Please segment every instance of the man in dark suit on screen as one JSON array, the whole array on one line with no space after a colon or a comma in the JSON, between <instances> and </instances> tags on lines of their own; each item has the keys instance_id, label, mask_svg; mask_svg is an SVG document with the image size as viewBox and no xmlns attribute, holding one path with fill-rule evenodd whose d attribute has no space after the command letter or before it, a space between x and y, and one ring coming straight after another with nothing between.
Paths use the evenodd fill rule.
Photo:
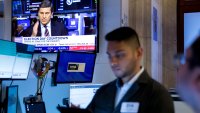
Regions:
<instances>
[{"instance_id":1,"label":"man in dark suit on screen","mask_svg":"<svg viewBox=\"0 0 200 113\"><path fill-rule=\"evenodd\" d=\"M102 86L96 93L93 99L87 108L89 110L93 113L174 113L174 108L172 99L170 95L166 89L159 83L151 78L145 70L143 66L141 66L141 62L143 54L143 50L140 44L138 36L136 32L132 28L128 27L121 27L112 31L106 35L106 39L108 43L107 48L107 52L110 63L112 70L117 78L117 79L109 83Z\"/></svg>"},{"instance_id":2,"label":"man in dark suit on screen","mask_svg":"<svg viewBox=\"0 0 200 113\"><path fill-rule=\"evenodd\" d=\"M34 25L29 27L29 28L26 29L26 34L23 36L28 37L33 36L31 37L38 36L66 36L67 34L67 30L64 24L60 22L57 22L51 21L51 17L53 16L53 6L51 2L47 0L44 0L40 5L38 12L38 15L39 21L37 21Z\"/></svg>"}]
</instances>

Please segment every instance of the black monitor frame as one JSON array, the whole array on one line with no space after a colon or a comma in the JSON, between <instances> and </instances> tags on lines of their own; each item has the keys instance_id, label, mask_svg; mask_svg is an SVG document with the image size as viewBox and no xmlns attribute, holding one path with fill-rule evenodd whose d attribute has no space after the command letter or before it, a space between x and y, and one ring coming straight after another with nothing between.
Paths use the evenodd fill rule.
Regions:
<instances>
[{"instance_id":1,"label":"black monitor frame","mask_svg":"<svg viewBox=\"0 0 200 113\"><path fill-rule=\"evenodd\" d=\"M6 101L6 106L5 113L10 113L8 111L9 107L8 103L9 105L9 93L10 95L9 89L15 87L13 88L17 88L17 92L15 92L16 96L16 104L15 102L16 106L16 112L14 113L17 113L18 103L18 85L14 85L10 86L7 86L6 89L6 99L5 103Z\"/></svg>"},{"instance_id":2,"label":"black monitor frame","mask_svg":"<svg viewBox=\"0 0 200 113\"><path fill-rule=\"evenodd\" d=\"M78 13L76 12L81 13L90 12L94 12L98 13L95 15L97 16L96 19L97 23L96 21L96 27L97 25L96 29L98 30L96 30L95 45L95 49L96 50L92 51L89 50L85 52L94 52L98 53L99 51L99 45L100 47L99 42L99 40L100 36L99 38L100 26L99 22L100 20L100 0L94 0L97 2L96 7L96 11L93 9L85 10L81 11L77 10L70 12L65 13L68 14ZM11 40L14 41L15 41L13 36L14 36L14 33L17 25L16 24L16 20L14 19L12 20L11 29ZM12 10L11 17L14 18L12 17L17 18L13 14L13 9L12 11L13 6L13 2L12 4L11 2L11 12ZM28 17L32 17L37 16L37 14L29 15L27 14L26 16L24 13L24 16ZM55 15L59 15L59 14L63 15L63 14L58 12L54 12L54 16ZM56 1L57 0L50 0L53 4L54 5ZM47 53L56 53L51 51L49 52ZM36 53L42 53L37 51L36 51ZM55 5L54 7L54 11L55 11ZM39 0L37 1L41 1L43 0ZM15 1L13 0L12 0L12 2ZM59 50L58 52L60 52Z\"/></svg>"},{"instance_id":3,"label":"black monitor frame","mask_svg":"<svg viewBox=\"0 0 200 113\"><path fill-rule=\"evenodd\" d=\"M177 3L177 53L184 53L184 13L200 12L200 1L198 0L178 0Z\"/></svg>"},{"instance_id":4,"label":"black monitor frame","mask_svg":"<svg viewBox=\"0 0 200 113\"><path fill-rule=\"evenodd\" d=\"M55 67L56 67L54 75L54 81L53 79L54 83L55 84L61 84L76 83L92 83L93 78L94 74L95 63L97 55L95 52L83 52L71 51L68 51L64 52L61 53L61 52L58 53L57 58L57 62ZM62 54L63 53L76 53L85 54L83 53L90 54L94 54L95 56L93 63L94 62L92 77L91 80L87 81L71 81L63 82L59 82L56 80L58 75L58 71L59 65L58 67L60 60L60 54Z\"/></svg>"}]
</instances>

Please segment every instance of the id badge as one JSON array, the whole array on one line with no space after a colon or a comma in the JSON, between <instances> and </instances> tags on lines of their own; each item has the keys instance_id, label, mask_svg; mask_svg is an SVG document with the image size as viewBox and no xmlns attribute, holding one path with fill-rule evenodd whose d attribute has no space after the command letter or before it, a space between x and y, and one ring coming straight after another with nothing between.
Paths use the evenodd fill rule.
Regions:
<instances>
[{"instance_id":1,"label":"id badge","mask_svg":"<svg viewBox=\"0 0 200 113\"><path fill-rule=\"evenodd\" d=\"M120 112L123 113L138 113L139 105L139 103L137 102L123 102L121 106Z\"/></svg>"}]
</instances>

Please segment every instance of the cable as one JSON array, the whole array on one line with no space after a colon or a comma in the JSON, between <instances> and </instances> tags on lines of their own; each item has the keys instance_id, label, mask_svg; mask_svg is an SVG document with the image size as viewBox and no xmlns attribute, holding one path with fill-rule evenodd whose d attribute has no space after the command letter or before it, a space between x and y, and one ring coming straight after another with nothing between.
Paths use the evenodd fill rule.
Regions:
<instances>
[{"instance_id":1,"label":"cable","mask_svg":"<svg viewBox=\"0 0 200 113\"><path fill-rule=\"evenodd\" d=\"M10 86L12 86L14 80L11 80Z\"/></svg>"}]
</instances>

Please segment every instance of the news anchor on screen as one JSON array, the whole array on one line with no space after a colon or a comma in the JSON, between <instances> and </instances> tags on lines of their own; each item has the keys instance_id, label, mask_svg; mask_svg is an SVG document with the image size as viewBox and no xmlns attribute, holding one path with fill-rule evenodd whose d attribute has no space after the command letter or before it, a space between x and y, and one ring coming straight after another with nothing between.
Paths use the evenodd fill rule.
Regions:
<instances>
[{"instance_id":1,"label":"news anchor on screen","mask_svg":"<svg viewBox=\"0 0 200 113\"><path fill-rule=\"evenodd\" d=\"M26 29L26 33L24 37L28 37L33 36L31 37L40 36L66 36L68 33L66 28L64 24L60 22L52 21L51 18L53 15L53 7L52 3L48 0L43 0L45 1L42 1L38 10L38 16L39 20L33 25Z\"/></svg>"}]
</instances>

